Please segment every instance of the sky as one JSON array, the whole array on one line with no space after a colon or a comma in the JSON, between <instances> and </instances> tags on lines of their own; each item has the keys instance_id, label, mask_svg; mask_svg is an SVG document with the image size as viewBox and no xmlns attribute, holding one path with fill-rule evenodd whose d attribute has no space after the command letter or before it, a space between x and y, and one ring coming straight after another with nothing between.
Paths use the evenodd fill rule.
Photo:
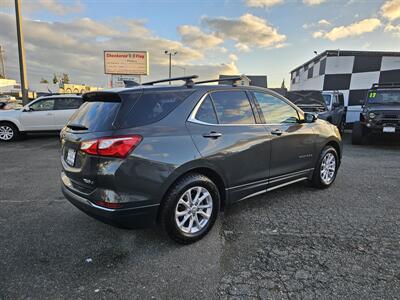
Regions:
<instances>
[{"instance_id":1,"label":"sky","mask_svg":"<svg viewBox=\"0 0 400 300\"><path fill-rule=\"evenodd\" d=\"M179 53L173 58L173 64L181 67L173 67L172 76L182 76L184 67L187 74L197 74L203 79L217 78L218 74L268 75L268 87L280 87L283 79L290 86L289 72L313 57L314 51L321 52L334 49L355 50L400 51L400 0L190 0L48 0L21 0L27 62L28 82L38 84L43 77L50 81L54 74L68 73L72 82L103 86L108 83L108 76L104 75L103 50L144 50L150 53L150 74L144 81L168 77L168 57L164 54L164 50L175 50ZM14 0L0 0L0 44L5 52L6 76L19 80Z\"/></svg>"}]
</instances>

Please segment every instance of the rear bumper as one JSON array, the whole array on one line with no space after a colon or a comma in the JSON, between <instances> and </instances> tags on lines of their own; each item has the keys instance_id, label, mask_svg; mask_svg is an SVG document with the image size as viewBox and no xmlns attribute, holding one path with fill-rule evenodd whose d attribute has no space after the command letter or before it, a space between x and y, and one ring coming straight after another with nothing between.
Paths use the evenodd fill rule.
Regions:
<instances>
[{"instance_id":1,"label":"rear bumper","mask_svg":"<svg viewBox=\"0 0 400 300\"><path fill-rule=\"evenodd\" d=\"M154 226L156 222L159 204L152 205L132 208L110 209L99 206L69 190L63 183L62 185L62 191L67 200L71 202L75 206L90 216L95 218L101 221L115 226L127 228L145 228Z\"/></svg>"}]
</instances>

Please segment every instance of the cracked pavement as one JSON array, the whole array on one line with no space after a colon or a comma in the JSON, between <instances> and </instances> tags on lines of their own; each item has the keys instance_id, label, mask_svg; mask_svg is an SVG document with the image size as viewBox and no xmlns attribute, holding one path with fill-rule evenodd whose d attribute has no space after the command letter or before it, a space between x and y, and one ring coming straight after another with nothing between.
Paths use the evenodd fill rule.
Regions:
<instances>
[{"instance_id":1,"label":"cracked pavement","mask_svg":"<svg viewBox=\"0 0 400 300\"><path fill-rule=\"evenodd\" d=\"M335 184L327 190L316 190L300 183L233 205L224 212L209 235L199 242L189 246L176 245L157 230L122 230L99 222L85 215L66 201L60 193L58 139L52 136L42 136L11 144L0 144L1 177L0 188L0 299L30 298L35 299L149 299L194 298L233 299L400 299L400 145L385 141L366 146L351 146L346 136L342 165Z\"/></svg>"}]
</instances>

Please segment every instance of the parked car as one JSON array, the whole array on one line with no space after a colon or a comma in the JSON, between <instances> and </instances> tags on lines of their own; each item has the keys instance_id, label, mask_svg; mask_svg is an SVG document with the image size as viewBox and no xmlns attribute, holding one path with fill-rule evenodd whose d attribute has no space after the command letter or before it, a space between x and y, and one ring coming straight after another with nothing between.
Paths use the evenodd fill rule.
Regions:
<instances>
[{"instance_id":1,"label":"parked car","mask_svg":"<svg viewBox=\"0 0 400 300\"><path fill-rule=\"evenodd\" d=\"M0 101L0 110L4 110L17 109L22 108L22 105L17 102L18 101L6 102Z\"/></svg>"},{"instance_id":2,"label":"parked car","mask_svg":"<svg viewBox=\"0 0 400 300\"><path fill-rule=\"evenodd\" d=\"M326 120L331 123L337 126L340 132L343 133L345 128L346 120L346 109L344 105L344 97L342 93L336 91L324 92L319 91L315 90L301 90L299 91L288 91L285 95L286 99L287 98L299 107L305 112L314 113L318 115L318 118Z\"/></svg>"},{"instance_id":3,"label":"parked car","mask_svg":"<svg viewBox=\"0 0 400 300\"><path fill-rule=\"evenodd\" d=\"M327 120L331 123L337 126L340 132L343 133L345 129L346 124L346 120L347 108L344 103L344 97L343 93L336 91L322 91L322 95L325 101L328 111L326 114L326 118L322 116L320 117Z\"/></svg>"},{"instance_id":4,"label":"parked car","mask_svg":"<svg viewBox=\"0 0 400 300\"><path fill-rule=\"evenodd\" d=\"M60 131L66 124L71 115L79 108L82 103L82 97L77 95L54 95L50 96L42 97L36 99L27 105L19 109L5 110L0 110L0 141L14 141L20 138L22 134L33 132L39 132Z\"/></svg>"},{"instance_id":5,"label":"parked car","mask_svg":"<svg viewBox=\"0 0 400 300\"><path fill-rule=\"evenodd\" d=\"M341 137L337 128L324 120L318 120L314 114L305 113L287 99L267 89L249 86L221 85L204 85L213 81L192 82L197 76L177 78L187 81L184 86L152 86L156 83L166 82L171 79L149 83L134 87L83 94L84 104L72 117L61 133L62 157L62 191L69 201L87 214L107 223L128 228L146 227L153 224L160 224L172 239L185 244L194 242L206 235L213 225L220 210L231 204L296 182L305 181L318 188L328 188L334 181L341 161L342 149ZM230 81L240 80L239 76Z\"/></svg>"},{"instance_id":6,"label":"parked car","mask_svg":"<svg viewBox=\"0 0 400 300\"><path fill-rule=\"evenodd\" d=\"M373 84L372 88L368 91L366 99L361 111L359 121L353 124L352 141L353 144L364 144L368 141L368 137L373 134L378 135L387 135L400 136L400 83L393 83L389 84Z\"/></svg>"}]
</instances>

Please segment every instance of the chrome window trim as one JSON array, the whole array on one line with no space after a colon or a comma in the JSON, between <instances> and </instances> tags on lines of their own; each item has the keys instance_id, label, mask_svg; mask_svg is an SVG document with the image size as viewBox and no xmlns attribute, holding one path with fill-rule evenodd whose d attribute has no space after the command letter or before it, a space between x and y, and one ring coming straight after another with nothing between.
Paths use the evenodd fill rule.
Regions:
<instances>
[{"instance_id":1,"label":"chrome window trim","mask_svg":"<svg viewBox=\"0 0 400 300\"><path fill-rule=\"evenodd\" d=\"M207 96L214 92L223 91L233 91L231 90L215 90L217 91L212 91L208 92L202 96L190 114L187 120L189 122L202 125L211 126L219 126L223 127L230 126L289 126L299 124L301 123L259 123L237 124L217 124L200 121L201 120L196 119L196 115L200 107L204 101ZM283 100L278 98L280 100L284 102L290 106L299 114L298 110L292 105L286 101ZM245 90L239 90L245 92L247 91ZM265 93L269 95L269 94L265 92ZM249 101L250 103L250 98Z\"/></svg>"}]
</instances>

